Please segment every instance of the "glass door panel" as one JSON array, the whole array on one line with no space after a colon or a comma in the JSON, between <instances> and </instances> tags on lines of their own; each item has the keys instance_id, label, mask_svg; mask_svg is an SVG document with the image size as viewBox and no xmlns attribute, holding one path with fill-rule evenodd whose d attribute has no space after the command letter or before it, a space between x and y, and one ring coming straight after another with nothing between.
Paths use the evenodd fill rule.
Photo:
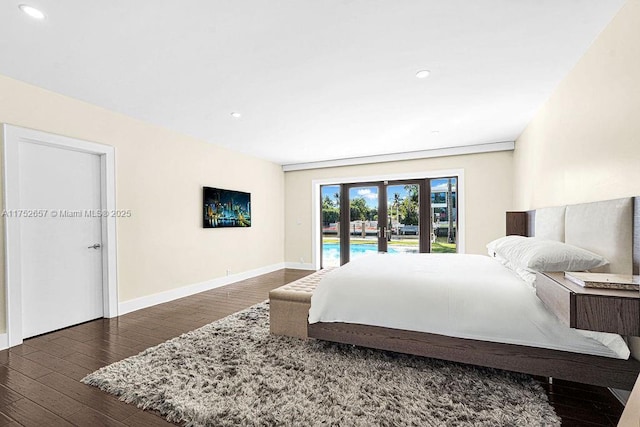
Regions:
<instances>
[{"instance_id":1,"label":"glass door panel","mask_svg":"<svg viewBox=\"0 0 640 427\"><path fill-rule=\"evenodd\" d=\"M330 185L321 185L322 251L322 267L338 266L369 253L381 252L396 253L453 253L457 252L457 177L444 177L399 181Z\"/></svg>"},{"instance_id":2,"label":"glass door panel","mask_svg":"<svg viewBox=\"0 0 640 427\"><path fill-rule=\"evenodd\" d=\"M379 247L380 240L378 227L379 185L366 185L364 186L350 186L348 195L349 197L350 221L349 226L349 259L351 260L369 253L374 253L385 249Z\"/></svg>"},{"instance_id":3,"label":"glass door panel","mask_svg":"<svg viewBox=\"0 0 640 427\"><path fill-rule=\"evenodd\" d=\"M386 224L387 252L392 253L420 253L420 211L419 207L420 193L420 185L412 183L410 184L390 184L386 186L387 200L387 217Z\"/></svg>"},{"instance_id":4,"label":"glass door panel","mask_svg":"<svg viewBox=\"0 0 640 427\"><path fill-rule=\"evenodd\" d=\"M436 253L455 253L457 249L457 178L454 177L450 178L430 179L431 201L430 207L431 213L432 230L431 239L431 252Z\"/></svg>"},{"instance_id":5,"label":"glass door panel","mask_svg":"<svg viewBox=\"0 0 640 427\"><path fill-rule=\"evenodd\" d=\"M322 267L335 267L340 266L340 256L341 252L340 235L340 211L341 189L341 185L325 185L321 186L322 232Z\"/></svg>"}]
</instances>

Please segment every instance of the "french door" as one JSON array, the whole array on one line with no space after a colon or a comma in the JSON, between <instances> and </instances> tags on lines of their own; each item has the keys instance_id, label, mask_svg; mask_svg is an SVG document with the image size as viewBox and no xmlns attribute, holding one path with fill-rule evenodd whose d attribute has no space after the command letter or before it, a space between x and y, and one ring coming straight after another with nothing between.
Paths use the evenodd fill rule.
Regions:
<instances>
[{"instance_id":1,"label":"french door","mask_svg":"<svg viewBox=\"0 0 640 427\"><path fill-rule=\"evenodd\" d=\"M456 220L457 216L456 189L457 177L394 181L384 181L367 183L326 185L321 187L322 231L322 267L342 265L357 257L376 252L399 253L456 252Z\"/></svg>"}]
</instances>

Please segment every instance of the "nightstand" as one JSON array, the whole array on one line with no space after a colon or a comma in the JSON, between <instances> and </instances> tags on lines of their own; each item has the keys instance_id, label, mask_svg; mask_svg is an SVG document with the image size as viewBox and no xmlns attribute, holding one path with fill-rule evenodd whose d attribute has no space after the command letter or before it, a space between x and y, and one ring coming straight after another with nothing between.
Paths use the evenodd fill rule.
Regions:
<instances>
[{"instance_id":1,"label":"nightstand","mask_svg":"<svg viewBox=\"0 0 640 427\"><path fill-rule=\"evenodd\" d=\"M635 291L589 288L582 287L564 278L564 272L556 273L537 273L536 282L536 294L544 303L563 323L572 328L614 333L625 335L640 336L640 292Z\"/></svg>"}]
</instances>

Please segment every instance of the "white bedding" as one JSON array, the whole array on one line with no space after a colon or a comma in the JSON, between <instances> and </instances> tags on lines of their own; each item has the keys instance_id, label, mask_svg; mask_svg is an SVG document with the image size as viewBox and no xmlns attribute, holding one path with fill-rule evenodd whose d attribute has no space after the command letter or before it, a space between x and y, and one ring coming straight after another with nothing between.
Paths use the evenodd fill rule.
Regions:
<instances>
[{"instance_id":1,"label":"white bedding","mask_svg":"<svg viewBox=\"0 0 640 427\"><path fill-rule=\"evenodd\" d=\"M456 254L373 254L356 259L329 273L321 280L312 296L308 323L325 322L337 322L354 323L439 334L456 337L553 349L623 359L629 358L629 349L620 335L576 330L563 325L553 314L546 309L533 290L510 270L488 256Z\"/></svg>"}]
</instances>

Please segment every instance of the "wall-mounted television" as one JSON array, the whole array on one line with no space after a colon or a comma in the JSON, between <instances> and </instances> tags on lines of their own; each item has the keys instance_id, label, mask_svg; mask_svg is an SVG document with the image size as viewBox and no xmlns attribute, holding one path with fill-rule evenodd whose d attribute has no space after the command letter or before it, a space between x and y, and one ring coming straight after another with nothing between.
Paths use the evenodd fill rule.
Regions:
<instances>
[{"instance_id":1,"label":"wall-mounted television","mask_svg":"<svg viewBox=\"0 0 640 427\"><path fill-rule=\"evenodd\" d=\"M251 227L251 194L244 192L228 190L217 188L203 187L203 228Z\"/></svg>"}]
</instances>

